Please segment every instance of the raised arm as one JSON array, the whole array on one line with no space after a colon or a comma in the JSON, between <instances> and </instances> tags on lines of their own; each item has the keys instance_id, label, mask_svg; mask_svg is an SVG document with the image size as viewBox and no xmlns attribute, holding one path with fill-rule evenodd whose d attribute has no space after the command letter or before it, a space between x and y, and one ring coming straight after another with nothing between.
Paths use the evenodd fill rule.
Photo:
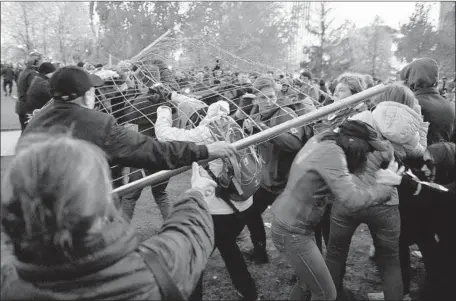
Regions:
<instances>
[{"instance_id":1,"label":"raised arm","mask_svg":"<svg viewBox=\"0 0 456 301\"><path fill-rule=\"evenodd\" d=\"M214 231L212 219L208 209L207 205L203 199L203 195L199 192L191 190L185 193L174 203L174 209L169 217L165 222L158 234L144 242L143 246L151 249L161 257L166 269L174 280L177 286L185 298L189 297L196 285L205 267L214 247Z\"/></svg>"},{"instance_id":2,"label":"raised arm","mask_svg":"<svg viewBox=\"0 0 456 301\"><path fill-rule=\"evenodd\" d=\"M193 162L209 158L208 150L206 146L187 142L158 142L157 140L142 134L115 124L113 118L104 142L104 150L108 155L110 160L121 165L138 168L144 168L152 170L167 170L189 165Z\"/></svg>"}]
</instances>

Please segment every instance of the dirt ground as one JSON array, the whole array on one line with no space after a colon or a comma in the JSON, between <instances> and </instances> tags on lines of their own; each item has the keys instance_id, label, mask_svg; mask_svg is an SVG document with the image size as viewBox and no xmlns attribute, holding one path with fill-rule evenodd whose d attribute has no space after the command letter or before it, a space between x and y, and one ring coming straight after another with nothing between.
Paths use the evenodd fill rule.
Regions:
<instances>
[{"instance_id":1,"label":"dirt ground","mask_svg":"<svg viewBox=\"0 0 456 301\"><path fill-rule=\"evenodd\" d=\"M347 289L353 293L353 300L367 300L367 293L382 291L382 284L379 271L374 263L369 259L368 252L372 240L366 225L361 225L357 230L353 238L348 259L344 284ZM270 258L270 264L258 265L248 261L249 270L256 282L262 300L286 300L294 282L292 269L287 262L276 250L270 238L270 230L266 227L267 239L267 247ZM210 259L204 274L204 300L234 300L238 298L222 259L216 250ZM133 223L143 240L155 233L150 229L157 229L162 221L159 213L148 187L143 192L135 212ZM171 199L175 198L183 191L190 188L189 173L174 177L168 186L167 193ZM416 297L417 283L423 278L424 268L420 260L412 256L413 281L412 288L412 297ZM248 251L252 247L247 229L244 229L243 238L239 243L241 250ZM265 224L271 223L271 216L268 209L264 215Z\"/></svg>"},{"instance_id":2,"label":"dirt ground","mask_svg":"<svg viewBox=\"0 0 456 301\"><path fill-rule=\"evenodd\" d=\"M344 285L353 293L352 300L367 300L367 294L373 292L382 292L380 275L375 265L368 257L368 250L371 242L371 238L366 226L362 225L358 229L353 238L349 255ZM294 284L293 271L286 261L275 249L270 238L270 231L266 227L268 239L267 246L270 257L270 264L256 265L251 262L247 261L251 274L255 280L262 300L286 300L291 289ZM235 300L239 298L235 291L225 267L224 263L217 250L215 251L205 270L204 277L204 300ZM162 223L162 218L150 192L150 188L145 188L137 205L133 221L133 224L142 240L154 235ZM189 173L172 178L167 190L169 198L174 199L183 191L190 187ZM412 270L413 276L412 297L416 296L417 282L422 282L424 271L422 263L416 258L412 256ZM246 251L250 249L251 245L246 228L243 233L246 238L239 242L241 250ZM1 161L1 172L2 180L5 171L11 159L3 157ZM264 216L265 223L270 223L270 214L267 210Z\"/></svg>"}]
</instances>

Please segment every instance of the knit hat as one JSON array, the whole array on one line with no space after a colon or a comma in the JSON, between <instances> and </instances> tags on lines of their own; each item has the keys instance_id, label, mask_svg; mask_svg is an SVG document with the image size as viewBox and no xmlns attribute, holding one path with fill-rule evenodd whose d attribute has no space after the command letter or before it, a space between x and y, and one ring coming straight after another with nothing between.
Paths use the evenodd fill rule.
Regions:
<instances>
[{"instance_id":1,"label":"knit hat","mask_svg":"<svg viewBox=\"0 0 456 301\"><path fill-rule=\"evenodd\" d=\"M256 79L253 85L253 88L259 91L264 88L270 87L271 88L276 88L276 84L274 80L270 77L267 75L262 75Z\"/></svg>"},{"instance_id":2,"label":"knit hat","mask_svg":"<svg viewBox=\"0 0 456 301\"><path fill-rule=\"evenodd\" d=\"M38 73L46 75L52 73L56 70L55 66L52 63L48 62L43 62L38 69Z\"/></svg>"},{"instance_id":3,"label":"knit hat","mask_svg":"<svg viewBox=\"0 0 456 301\"><path fill-rule=\"evenodd\" d=\"M388 151L389 149L385 142L379 139L377 131L372 127L366 123L360 121L354 120L350 120L343 123L339 126L339 133L365 140L376 150L381 151Z\"/></svg>"},{"instance_id":4,"label":"knit hat","mask_svg":"<svg viewBox=\"0 0 456 301\"><path fill-rule=\"evenodd\" d=\"M70 101L82 96L92 87L97 87L103 85L104 81L99 77L93 74L89 74L87 71L82 68L75 66L66 66L57 70L52 76L49 81L51 94L55 100L61 100Z\"/></svg>"}]
</instances>

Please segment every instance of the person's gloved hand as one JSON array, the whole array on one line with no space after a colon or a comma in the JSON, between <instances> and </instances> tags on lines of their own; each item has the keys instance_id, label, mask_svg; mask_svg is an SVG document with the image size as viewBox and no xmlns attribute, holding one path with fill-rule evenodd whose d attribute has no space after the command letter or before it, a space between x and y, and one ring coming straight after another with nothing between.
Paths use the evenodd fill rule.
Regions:
<instances>
[{"instance_id":1,"label":"person's gloved hand","mask_svg":"<svg viewBox=\"0 0 456 301\"><path fill-rule=\"evenodd\" d=\"M157 118L161 118L163 117L168 118L172 118L172 110L171 108L167 106L162 105L157 108Z\"/></svg>"},{"instance_id":2,"label":"person's gloved hand","mask_svg":"<svg viewBox=\"0 0 456 301\"><path fill-rule=\"evenodd\" d=\"M206 170L198 165L195 161L192 165L192 172L191 183L192 189L196 190L202 193L206 202L209 202L215 195L215 189L217 186L216 182L212 180Z\"/></svg>"}]
</instances>

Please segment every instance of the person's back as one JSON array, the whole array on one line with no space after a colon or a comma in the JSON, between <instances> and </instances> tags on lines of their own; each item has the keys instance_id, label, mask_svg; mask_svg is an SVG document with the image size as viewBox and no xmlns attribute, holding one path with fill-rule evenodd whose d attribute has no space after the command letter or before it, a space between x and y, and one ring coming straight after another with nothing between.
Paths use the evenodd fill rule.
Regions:
<instances>
[{"instance_id":1,"label":"person's back","mask_svg":"<svg viewBox=\"0 0 456 301\"><path fill-rule=\"evenodd\" d=\"M1 298L5 300L155 300L166 299L170 291L162 285L167 273L184 301L188 297L199 279L214 246L213 225L202 192L215 187L211 181L202 178L198 173L199 168L197 164L193 167L192 188L174 202L175 208L159 233L140 244L133 228L128 225L114 205L108 165L103 152L91 143L70 137L68 133L56 130L51 132L27 135L18 144L15 157L4 179L2 194L2 226L9 239L13 260L7 263L2 262L2 279ZM162 267L162 271L155 269L154 260ZM47 218L36 218L43 215Z\"/></svg>"},{"instance_id":2,"label":"person's back","mask_svg":"<svg viewBox=\"0 0 456 301\"><path fill-rule=\"evenodd\" d=\"M440 142L447 142L451 140L454 131L455 117L455 108L454 104L442 97L439 92L437 86L439 69L437 64L434 60L427 58L422 58L414 61L402 69L400 74L402 78L414 93L420 104L424 121L430 123L427 139L427 144L429 145Z\"/></svg>"},{"instance_id":3,"label":"person's back","mask_svg":"<svg viewBox=\"0 0 456 301\"><path fill-rule=\"evenodd\" d=\"M4 78L4 80L13 81L14 77L14 72L13 68L9 65L3 70L2 69L2 74Z\"/></svg>"},{"instance_id":4,"label":"person's back","mask_svg":"<svg viewBox=\"0 0 456 301\"><path fill-rule=\"evenodd\" d=\"M18 100L16 104L16 112L18 115L21 114L25 114L27 113L26 106L26 102L27 92L33 79L38 73L35 69L35 68L28 66L20 73L17 83L17 86Z\"/></svg>"}]
</instances>

